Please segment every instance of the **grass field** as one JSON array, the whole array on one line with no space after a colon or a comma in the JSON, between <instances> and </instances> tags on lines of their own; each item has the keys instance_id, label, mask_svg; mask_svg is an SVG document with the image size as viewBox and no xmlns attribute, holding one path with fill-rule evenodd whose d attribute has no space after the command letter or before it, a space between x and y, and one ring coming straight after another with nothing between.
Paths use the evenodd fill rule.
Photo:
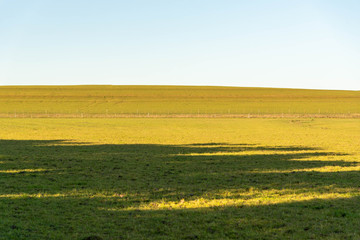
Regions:
<instances>
[{"instance_id":1,"label":"grass field","mask_svg":"<svg viewBox=\"0 0 360 240\"><path fill-rule=\"evenodd\" d=\"M199 116L215 114L223 116L238 116L250 114L255 115L280 115L291 116L295 114L301 115L314 114L322 116L337 115L360 116L360 91L335 91L313 90L259 88L221 87L147 86L47 86L6 87L2 86L0 90L0 117L94 117L155 116L171 116L182 115Z\"/></svg>"},{"instance_id":2,"label":"grass field","mask_svg":"<svg viewBox=\"0 0 360 240\"><path fill-rule=\"evenodd\" d=\"M154 119L137 118L111 119L53 119L49 118L33 119L1 118L0 126L0 239L83 239L90 236L97 236L103 239L360 239L360 150L360 119L355 119L210 119L204 118L192 119L168 118Z\"/></svg>"}]
</instances>

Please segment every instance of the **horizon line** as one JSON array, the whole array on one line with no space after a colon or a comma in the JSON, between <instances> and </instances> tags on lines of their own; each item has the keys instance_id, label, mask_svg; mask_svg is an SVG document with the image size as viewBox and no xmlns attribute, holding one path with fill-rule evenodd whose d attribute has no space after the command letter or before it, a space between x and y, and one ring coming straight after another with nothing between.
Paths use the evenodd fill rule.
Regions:
<instances>
[{"instance_id":1,"label":"horizon line","mask_svg":"<svg viewBox=\"0 0 360 240\"><path fill-rule=\"evenodd\" d=\"M311 88L283 87L260 87L256 86L252 87L248 86L244 86L222 85L183 85L173 84L169 85L153 84L30 84L32 85L24 84L4 85L0 84L0 87L74 87L79 86L77 87L84 86L128 86L137 87L135 86L162 87L209 87L236 88L251 88L272 89L279 89L300 90L307 90L328 91L356 91L354 92L360 91L360 90L348 89L335 89L315 88Z\"/></svg>"}]
</instances>

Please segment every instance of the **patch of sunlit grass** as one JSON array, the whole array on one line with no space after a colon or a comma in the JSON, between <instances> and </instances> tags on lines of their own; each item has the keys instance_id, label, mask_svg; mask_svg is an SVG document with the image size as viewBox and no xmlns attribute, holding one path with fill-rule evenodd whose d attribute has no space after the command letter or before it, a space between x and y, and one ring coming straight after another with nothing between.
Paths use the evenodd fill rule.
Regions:
<instances>
[{"instance_id":1,"label":"patch of sunlit grass","mask_svg":"<svg viewBox=\"0 0 360 240\"><path fill-rule=\"evenodd\" d=\"M90 146L95 144L96 143L88 142L81 142L73 140L54 140L51 142L35 144L34 146L41 147L60 146Z\"/></svg>"},{"instance_id":2,"label":"patch of sunlit grass","mask_svg":"<svg viewBox=\"0 0 360 240\"><path fill-rule=\"evenodd\" d=\"M176 201L169 201L165 200L155 201L137 206L133 206L126 208L116 209L118 208L111 208L105 209L111 211L122 211L145 210L161 210L184 209L209 208L218 207L250 206L256 206L277 204L315 200L320 200L318 199L326 200L342 198L345 199L360 196L360 192L358 189L344 188L343 189L335 188L328 191L329 192L322 193L318 191L312 191L304 190L292 191L288 189L280 190L250 190L249 192L237 193L233 193L228 191L218 194L216 198L209 198L210 196L187 200L183 199Z\"/></svg>"},{"instance_id":3,"label":"patch of sunlit grass","mask_svg":"<svg viewBox=\"0 0 360 240\"><path fill-rule=\"evenodd\" d=\"M173 154L169 156L237 156L237 155L241 156L246 155L244 156L255 155L281 155L294 154L294 151L289 151L269 150L263 150L257 151L247 150L244 150L240 151L236 151L224 152L220 151L218 152L198 153L177 154ZM305 153L327 153L327 151L321 150L323 151L318 151L310 150L306 151L304 150L300 150L295 152L298 154Z\"/></svg>"},{"instance_id":4,"label":"patch of sunlit grass","mask_svg":"<svg viewBox=\"0 0 360 240\"><path fill-rule=\"evenodd\" d=\"M45 172L54 171L51 169L10 169L8 170L0 170L0 173L7 173L11 174L22 173L28 173L41 172Z\"/></svg>"},{"instance_id":5,"label":"patch of sunlit grass","mask_svg":"<svg viewBox=\"0 0 360 240\"><path fill-rule=\"evenodd\" d=\"M24 198L67 198L86 199L98 198L107 199L116 198L120 199L128 196L124 193L117 193L101 192L93 193L92 191L86 192L88 191L79 191L73 190L73 191L61 193L53 193L55 194L47 193L34 193L32 194L28 193L6 194L0 194L0 198L9 198L13 199Z\"/></svg>"},{"instance_id":6,"label":"patch of sunlit grass","mask_svg":"<svg viewBox=\"0 0 360 240\"><path fill-rule=\"evenodd\" d=\"M360 166L324 166L326 167L312 168L297 169L287 170L260 170L248 171L248 173L261 173L259 174L266 173L286 173L305 172L330 172L352 172L360 171Z\"/></svg>"}]
</instances>

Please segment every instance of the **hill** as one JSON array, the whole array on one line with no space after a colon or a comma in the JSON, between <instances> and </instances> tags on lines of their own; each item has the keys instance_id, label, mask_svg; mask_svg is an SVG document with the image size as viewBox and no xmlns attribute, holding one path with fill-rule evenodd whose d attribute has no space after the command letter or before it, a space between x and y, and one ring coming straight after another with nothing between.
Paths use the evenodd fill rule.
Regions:
<instances>
[{"instance_id":1,"label":"hill","mask_svg":"<svg viewBox=\"0 0 360 240\"><path fill-rule=\"evenodd\" d=\"M293 89L261 88L224 87L166 86L107 86L0 86L0 116L5 117L96 117L157 116L192 116L196 117L213 116L239 117L244 116L277 116L308 115L322 117L336 116L355 117L360 113L360 91L315 90Z\"/></svg>"}]
</instances>

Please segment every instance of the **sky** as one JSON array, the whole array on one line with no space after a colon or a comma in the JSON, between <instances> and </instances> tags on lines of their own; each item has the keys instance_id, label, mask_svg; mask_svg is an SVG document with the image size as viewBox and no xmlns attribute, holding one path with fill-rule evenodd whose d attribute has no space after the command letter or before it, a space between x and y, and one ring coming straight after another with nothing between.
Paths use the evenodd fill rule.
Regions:
<instances>
[{"instance_id":1,"label":"sky","mask_svg":"<svg viewBox=\"0 0 360 240\"><path fill-rule=\"evenodd\" d=\"M356 0L179 0L33 0L0 0L0 85L69 85L92 84L141 85L191 85L331 89L360 90L360 1Z\"/></svg>"}]
</instances>

